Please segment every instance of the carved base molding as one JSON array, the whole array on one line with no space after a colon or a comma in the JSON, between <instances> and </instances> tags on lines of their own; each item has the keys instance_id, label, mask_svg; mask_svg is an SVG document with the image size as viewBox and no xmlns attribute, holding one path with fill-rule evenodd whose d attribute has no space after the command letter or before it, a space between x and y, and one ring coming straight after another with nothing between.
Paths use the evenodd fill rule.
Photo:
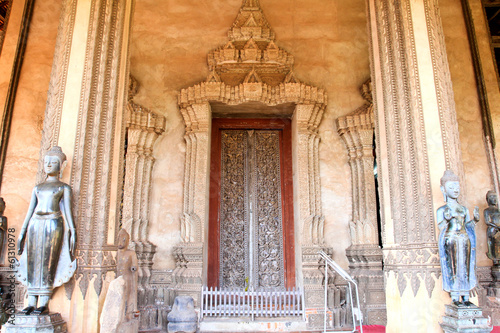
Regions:
<instances>
[{"instance_id":1,"label":"carved base molding","mask_svg":"<svg viewBox=\"0 0 500 333\"><path fill-rule=\"evenodd\" d=\"M183 243L174 248L174 255L176 263L176 267L172 274L173 278L175 296L191 296L194 300L195 307L199 307L200 303L200 295L203 282L203 243Z\"/></svg>"},{"instance_id":2,"label":"carved base molding","mask_svg":"<svg viewBox=\"0 0 500 333\"><path fill-rule=\"evenodd\" d=\"M157 319L154 319L157 315L156 296L156 292L150 284L151 273L153 262L153 258L156 252L156 246L149 242L136 241L131 243L130 247L135 251L138 259L138 286L137 303L138 311L140 311L140 322L139 329L146 329L155 328L157 325Z\"/></svg>"},{"instance_id":3,"label":"carved base molding","mask_svg":"<svg viewBox=\"0 0 500 333\"><path fill-rule=\"evenodd\" d=\"M325 246L313 245L306 245L302 247L302 265L303 275L304 297L307 325L308 329L322 329L324 324L324 308L325 302L324 285L325 281L324 270L324 262L321 261L318 252L323 251L331 256L334 249ZM327 307L328 327L341 328L352 326L352 316L350 310L350 304L343 304L341 300L349 300L346 296L347 290L347 285L345 281L337 275L331 275L328 280Z\"/></svg>"},{"instance_id":4,"label":"carved base molding","mask_svg":"<svg viewBox=\"0 0 500 333\"><path fill-rule=\"evenodd\" d=\"M419 244L415 245L408 245L404 247L392 248L384 248L383 252L384 256L384 270L387 281L388 276L392 270L396 274L398 289L401 296L403 294L409 283L415 297L422 283L423 282L430 298L434 289L436 280L440 277L441 273L439 254L438 249L436 244Z\"/></svg>"},{"instance_id":5,"label":"carved base molding","mask_svg":"<svg viewBox=\"0 0 500 333\"><path fill-rule=\"evenodd\" d=\"M100 295L102 288L102 284L108 272L112 272L115 273L116 269L116 262L114 257L117 253L115 251L105 250L77 249L76 253L77 265L77 270L74 277L65 285L66 295L70 300L75 284L77 280L84 299L86 297L89 285L93 278L96 277L93 283L96 294Z\"/></svg>"},{"instance_id":6,"label":"carved base molding","mask_svg":"<svg viewBox=\"0 0 500 333\"><path fill-rule=\"evenodd\" d=\"M172 270L151 270L150 273L148 289L145 294L147 303L144 303L138 307L141 312L139 332L167 332L167 316L170 311L175 298L173 286Z\"/></svg>"},{"instance_id":7,"label":"carved base molding","mask_svg":"<svg viewBox=\"0 0 500 333\"><path fill-rule=\"evenodd\" d=\"M387 321L386 302L384 283L384 276L382 268L382 261L383 255L380 247L376 245L352 245L346 250L346 254L349 261L350 274L356 280L358 284L361 306L363 313L364 323L370 325L386 325Z\"/></svg>"}]
</instances>

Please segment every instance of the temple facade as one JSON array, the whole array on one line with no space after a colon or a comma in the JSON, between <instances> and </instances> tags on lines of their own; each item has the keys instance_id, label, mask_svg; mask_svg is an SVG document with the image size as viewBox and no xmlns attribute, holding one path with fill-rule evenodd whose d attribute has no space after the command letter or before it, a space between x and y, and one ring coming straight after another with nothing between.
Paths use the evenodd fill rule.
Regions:
<instances>
[{"instance_id":1,"label":"temple facade","mask_svg":"<svg viewBox=\"0 0 500 333\"><path fill-rule=\"evenodd\" d=\"M442 288L436 209L444 204L439 181L445 170L452 170L460 177L461 193L459 200L465 207L485 209L488 190L500 191L496 136L500 136L500 17L500 1L488 0L89 0L1 0L0 5L0 105L0 196L5 199L10 238L16 241L27 212L33 186L45 179L42 156L53 146L60 146L68 158L61 180L71 185L77 238L75 256L78 264L74 277L53 294L49 310L60 313L70 332L99 332L99 320L110 281L115 278L118 230L123 227L130 235L130 247L138 256L138 313L141 331L166 332L168 314L176 296L192 296L199 320L200 331L295 331L319 329L327 328L350 328L362 317L365 324L386 326L387 332L442 332L440 324L450 297ZM486 221L476 224L478 286L472 299L500 327L500 302L490 289L492 261L487 257ZM350 286L339 273L327 273L320 252L330 257L358 283L359 302L349 294ZM0 284L6 285L14 255L6 255L0 263ZM19 309L25 303L25 290L19 284L14 295Z\"/></svg>"}]
</instances>

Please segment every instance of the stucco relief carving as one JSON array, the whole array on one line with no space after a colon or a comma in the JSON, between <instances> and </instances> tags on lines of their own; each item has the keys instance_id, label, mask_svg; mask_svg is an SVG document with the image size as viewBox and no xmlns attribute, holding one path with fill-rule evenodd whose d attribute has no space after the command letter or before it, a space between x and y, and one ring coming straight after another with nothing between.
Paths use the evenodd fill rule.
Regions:
<instances>
[{"instance_id":1,"label":"stucco relief carving","mask_svg":"<svg viewBox=\"0 0 500 333\"><path fill-rule=\"evenodd\" d=\"M58 29L56 44L50 81L44 120L38 169L43 171L43 157L51 147L58 144L58 141L63 102L66 85L70 54L76 12L77 2L70 0L62 1L61 18ZM44 173L40 171L37 174L37 183L43 182Z\"/></svg>"},{"instance_id":2,"label":"stucco relief carving","mask_svg":"<svg viewBox=\"0 0 500 333\"><path fill-rule=\"evenodd\" d=\"M379 179L384 185L380 192L382 201L390 196L390 209L382 212L383 221L393 220L391 230L384 230L384 242L390 234L393 243L397 244L392 247L384 246L384 252L412 249L415 253L409 257L409 261L420 257L416 253L421 250L436 253L436 236L434 216L432 209L432 196L424 119L423 103L420 72L417 62L416 45L416 36L418 32L414 31L413 10L410 1L380 0L382 1L369 1L369 14L375 20L370 23L371 33L377 44L371 43L373 67L380 70L372 72L376 87L374 99L377 103L376 122L377 156L386 155L385 160L379 160ZM439 14L435 1L422 1L425 10L427 23L427 35L434 46L429 60L432 60L441 125L446 164L454 165L460 161L460 149L458 140L453 139L458 135L451 92L448 65L442 49L443 41ZM398 261L384 265L386 275L393 271L396 275L401 294L409 281L415 294L424 280L429 296L439 273L439 262L436 268L433 262L422 265L420 271L408 269L406 265ZM392 255L385 253L385 257L390 259Z\"/></svg>"},{"instance_id":3,"label":"stucco relief carving","mask_svg":"<svg viewBox=\"0 0 500 333\"><path fill-rule=\"evenodd\" d=\"M136 252L138 259L138 308L141 313L140 328L148 328L146 307L151 304L154 292L150 284L150 279L154 256L156 252L156 246L148 241L149 211L149 199L151 188L151 173L154 165L153 146L157 139L165 130L165 118L152 112L146 108L133 102L133 97L137 93L139 86L135 78L130 75L129 82L128 102L126 114L127 147L125 154L125 170L123 194L123 205L121 218L122 226L130 235L130 247Z\"/></svg>"},{"instance_id":4,"label":"stucco relief carving","mask_svg":"<svg viewBox=\"0 0 500 333\"><path fill-rule=\"evenodd\" d=\"M361 90L366 101L364 105L349 115L344 117L338 118L336 122L338 132L343 140L348 151L349 163L351 169L353 197L353 217L350 223L351 236L353 245L364 244L378 245L378 233L375 191L374 166L373 146L374 124L373 103L372 103L370 90L371 80L368 80L363 86Z\"/></svg>"},{"instance_id":5,"label":"stucco relief carving","mask_svg":"<svg viewBox=\"0 0 500 333\"><path fill-rule=\"evenodd\" d=\"M294 105L293 120L296 125L292 134L296 146L294 158L297 162L295 190L297 191L298 209L294 214L300 225L300 230L295 231L303 236L301 240L303 253L311 250L311 258L309 263L304 263L304 271L310 272L311 279L305 279L321 288L321 275L317 253L324 241L324 218L321 206L319 169L319 139L318 130L327 102L327 95L324 90L301 82L295 76L293 70L293 56L277 46L274 34L264 16L257 0L244 0L239 13L229 33L229 41L225 44L208 54L209 75L205 81L182 90L179 95L178 104L186 126L186 154L183 215L181 219L181 237L183 241L175 250L177 266L173 274L178 286L186 292L191 288L193 297L198 291L202 276L202 251L208 216L207 208L208 188L209 184L207 180L210 140L208 135L214 104L235 105L258 102L266 106L275 106L287 103ZM189 262L184 253L196 248L198 255L191 258L197 262ZM267 111L258 110L263 117Z\"/></svg>"},{"instance_id":6,"label":"stucco relief carving","mask_svg":"<svg viewBox=\"0 0 500 333\"><path fill-rule=\"evenodd\" d=\"M351 234L352 245L346 250L351 274L358 280L365 316L370 324L380 324L385 325L386 315L385 297L382 267L382 251L379 245L377 218L376 193L374 172L374 161L373 146L375 117L373 111L373 102L371 92L371 79L362 84L360 91L366 103L347 116L338 118L336 122L337 130L347 149L351 171L352 197L352 219L349 223ZM372 300L368 296L376 294L380 296Z\"/></svg>"},{"instance_id":7,"label":"stucco relief carving","mask_svg":"<svg viewBox=\"0 0 500 333\"><path fill-rule=\"evenodd\" d=\"M398 282L398 286L401 296L406 289L409 281L414 295L416 295L423 281L430 298L436 282L440 275L440 261L437 246L436 244L423 244L397 248L384 249L384 264L386 273L386 281L391 270L395 271Z\"/></svg>"},{"instance_id":8,"label":"stucco relief carving","mask_svg":"<svg viewBox=\"0 0 500 333\"><path fill-rule=\"evenodd\" d=\"M457 121L456 112L449 112L449 110L455 110L455 104L454 95L448 61L444 34L441 23L439 4L437 0L424 0L425 6L426 19L434 77L434 81L436 86L436 94L438 101L438 108L445 155L446 166L447 170L456 170L457 174L460 178L462 183L465 181L460 146L459 132L457 126ZM466 198L466 194L463 190L460 198Z\"/></svg>"},{"instance_id":9,"label":"stucco relief carving","mask_svg":"<svg viewBox=\"0 0 500 333\"><path fill-rule=\"evenodd\" d=\"M156 140L165 130L165 118L155 114L146 108L137 104L132 101L133 95L129 95L129 99L126 116L127 140L125 175L124 185L122 219L122 226L130 235L132 242L141 241L147 241L147 234L149 214L149 197L151 185L151 173L155 159L152 155L153 146ZM135 79L131 78L130 93L136 92L137 86Z\"/></svg>"},{"instance_id":10,"label":"stucco relief carving","mask_svg":"<svg viewBox=\"0 0 500 333\"><path fill-rule=\"evenodd\" d=\"M114 259L107 254L113 249L107 245L109 216L111 202L109 198L112 191L112 170L122 165L123 158L114 159L115 154L123 155L122 132L116 128L124 128L124 124L118 121L121 117L119 105L124 101L118 100L119 82L127 78L120 64L124 43L123 34L125 27L125 1L106 2L92 1L90 13L85 55L83 62L84 66L76 128L75 144L73 154L70 183L75 190L73 194L76 203L74 208L77 231L80 236L77 241L77 253L78 267L75 277L84 297L92 280L96 294L101 292L102 282L108 272L114 270ZM67 72L67 63L61 68L54 68L51 80L51 92L55 95L49 98L52 107L56 109L54 118L48 120L44 126L47 130L47 140L57 140L58 128L62 111L63 99L66 82L61 73ZM69 61L73 25L75 24L75 2L68 1L63 15L62 30L59 34L63 38L60 52L65 52L65 61Z\"/></svg>"},{"instance_id":11,"label":"stucco relief carving","mask_svg":"<svg viewBox=\"0 0 500 333\"><path fill-rule=\"evenodd\" d=\"M258 102L271 106L287 103L296 103L294 117L297 121L300 201L300 217L304 232L304 244L323 244L323 219L321 207L319 182L318 151L319 140L317 129L326 106L327 95L324 90L299 82L293 74L293 57L276 46L274 35L265 19L257 1L245 1L229 34L230 42L209 53L208 61L211 72L206 81L182 90L179 96L178 103L185 122L187 150L186 155L184 212L182 220L182 237L185 242L201 242L206 220L205 201L205 193L208 185L206 181L208 145L208 129L211 117L211 102L221 102L228 105L236 105L248 102Z\"/></svg>"}]
</instances>

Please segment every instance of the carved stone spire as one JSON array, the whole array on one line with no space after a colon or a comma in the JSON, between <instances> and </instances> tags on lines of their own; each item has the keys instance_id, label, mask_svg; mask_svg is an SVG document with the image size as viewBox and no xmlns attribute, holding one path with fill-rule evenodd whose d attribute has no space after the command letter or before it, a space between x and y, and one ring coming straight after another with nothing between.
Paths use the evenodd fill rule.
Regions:
<instances>
[{"instance_id":1,"label":"carved stone spire","mask_svg":"<svg viewBox=\"0 0 500 333\"><path fill-rule=\"evenodd\" d=\"M242 41L246 41L252 38L256 41L262 41L269 42L274 40L275 36L271 28L262 11L258 0L244 0L239 13L228 35L230 40L234 42Z\"/></svg>"}]
</instances>

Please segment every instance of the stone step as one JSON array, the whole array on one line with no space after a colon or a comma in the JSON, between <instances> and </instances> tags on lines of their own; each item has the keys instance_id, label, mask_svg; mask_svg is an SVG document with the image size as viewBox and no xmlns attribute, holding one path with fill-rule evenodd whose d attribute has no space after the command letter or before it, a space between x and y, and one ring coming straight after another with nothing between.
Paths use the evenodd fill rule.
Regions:
<instances>
[{"instance_id":1,"label":"stone step","mask_svg":"<svg viewBox=\"0 0 500 333\"><path fill-rule=\"evenodd\" d=\"M306 322L304 321L287 321L283 320L279 321L264 321L266 320L252 321L238 320L233 318L229 319L219 318L217 319L205 319L200 322L200 332L211 332L215 333L232 332L254 332L252 333L261 332L294 332L307 331Z\"/></svg>"}]
</instances>

